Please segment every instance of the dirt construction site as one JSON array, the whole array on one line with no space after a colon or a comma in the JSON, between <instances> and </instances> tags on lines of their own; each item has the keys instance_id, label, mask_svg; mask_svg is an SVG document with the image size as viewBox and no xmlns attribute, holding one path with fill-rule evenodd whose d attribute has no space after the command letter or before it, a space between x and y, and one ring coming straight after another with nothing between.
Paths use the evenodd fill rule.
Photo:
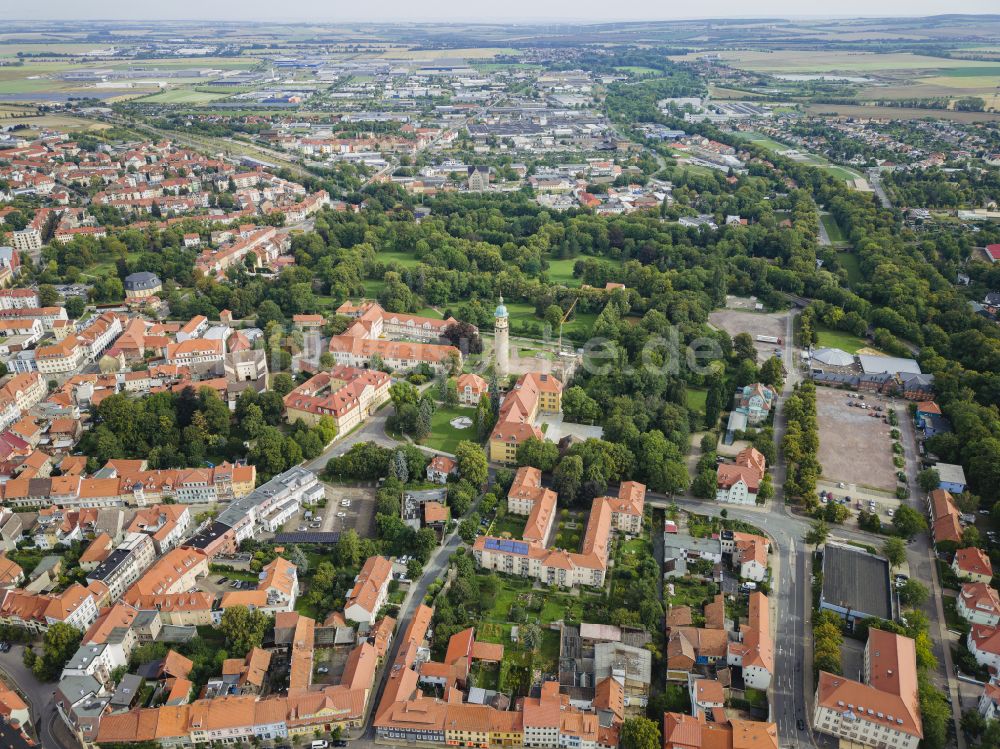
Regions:
<instances>
[{"instance_id":1,"label":"dirt construction site","mask_svg":"<svg viewBox=\"0 0 1000 749\"><path fill-rule=\"evenodd\" d=\"M877 406L887 407L886 401L874 395L866 395L864 400L849 397L848 391L817 387L817 408L819 427L819 460L822 466L822 477L832 482L841 482L888 492L893 491L896 485L896 469L893 465L890 434L891 428L882 418L886 411L878 412L873 409ZM872 408L864 409L857 404L867 403ZM848 407L850 401L857 405Z\"/></svg>"},{"instance_id":2,"label":"dirt construction site","mask_svg":"<svg viewBox=\"0 0 1000 749\"><path fill-rule=\"evenodd\" d=\"M732 337L740 333L747 333L753 338L759 361L763 361L772 356L779 344L759 342L755 336L769 336L784 340L786 336L786 328L787 312L770 313L753 311L743 308L727 308L713 311L709 315L709 321L712 326L725 331Z\"/></svg>"}]
</instances>

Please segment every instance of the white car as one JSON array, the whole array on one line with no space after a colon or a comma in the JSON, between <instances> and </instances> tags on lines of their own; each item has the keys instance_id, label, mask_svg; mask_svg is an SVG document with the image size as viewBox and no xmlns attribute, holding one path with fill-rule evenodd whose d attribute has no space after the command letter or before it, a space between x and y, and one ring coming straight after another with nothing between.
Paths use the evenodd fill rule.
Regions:
<instances>
[{"instance_id":1,"label":"white car","mask_svg":"<svg viewBox=\"0 0 1000 749\"><path fill-rule=\"evenodd\" d=\"M344 512L338 512L337 515L338 518L342 518L346 517L346 513Z\"/></svg>"}]
</instances>

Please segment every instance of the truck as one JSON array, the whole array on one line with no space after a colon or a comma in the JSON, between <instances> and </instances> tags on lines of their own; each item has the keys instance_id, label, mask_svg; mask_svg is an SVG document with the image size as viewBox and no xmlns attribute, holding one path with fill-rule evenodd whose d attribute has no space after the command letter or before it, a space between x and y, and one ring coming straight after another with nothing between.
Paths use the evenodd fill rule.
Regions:
<instances>
[{"instance_id":1,"label":"truck","mask_svg":"<svg viewBox=\"0 0 1000 749\"><path fill-rule=\"evenodd\" d=\"M755 338L757 342L773 344L782 344L782 339L776 336L756 335Z\"/></svg>"}]
</instances>

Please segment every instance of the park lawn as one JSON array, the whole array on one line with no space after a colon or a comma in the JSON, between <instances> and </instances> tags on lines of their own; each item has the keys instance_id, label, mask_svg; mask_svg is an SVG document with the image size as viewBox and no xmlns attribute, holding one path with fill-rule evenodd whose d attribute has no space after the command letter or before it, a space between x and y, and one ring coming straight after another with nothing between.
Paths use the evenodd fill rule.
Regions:
<instances>
[{"instance_id":1,"label":"park lawn","mask_svg":"<svg viewBox=\"0 0 1000 749\"><path fill-rule=\"evenodd\" d=\"M473 419L476 412L474 408L462 407L449 408L441 406L433 414L431 420L431 434L422 440L423 445L448 453L454 453L459 442L465 440L475 441L475 430L473 426L463 429L457 429L448 422L460 415Z\"/></svg>"},{"instance_id":2,"label":"park lawn","mask_svg":"<svg viewBox=\"0 0 1000 749\"><path fill-rule=\"evenodd\" d=\"M385 286L384 280L380 279L367 279L363 282L365 291L364 292L366 298L371 299L377 299L381 292Z\"/></svg>"},{"instance_id":3,"label":"park lawn","mask_svg":"<svg viewBox=\"0 0 1000 749\"><path fill-rule=\"evenodd\" d=\"M847 181L852 181L856 179L863 178L863 175L850 169L838 165L828 164L823 168L834 177Z\"/></svg>"},{"instance_id":4,"label":"park lawn","mask_svg":"<svg viewBox=\"0 0 1000 749\"><path fill-rule=\"evenodd\" d=\"M605 258L582 255L574 258L556 259L549 257L545 258L549 266L546 272L550 282L576 288L582 284L582 279L573 277L573 270L577 261L590 259L596 260L618 271L623 263Z\"/></svg>"},{"instance_id":5,"label":"park lawn","mask_svg":"<svg viewBox=\"0 0 1000 749\"><path fill-rule=\"evenodd\" d=\"M580 313L574 315L574 317L566 322L563 327L564 334L568 334L576 332L586 332L591 331L599 313ZM558 336L558 329L552 333Z\"/></svg>"},{"instance_id":6,"label":"park lawn","mask_svg":"<svg viewBox=\"0 0 1000 749\"><path fill-rule=\"evenodd\" d=\"M582 280L574 277L573 272L574 264L581 258L567 258L565 259L547 259L549 266L547 272L549 279L552 283L562 284L568 286L581 286Z\"/></svg>"},{"instance_id":7,"label":"park lawn","mask_svg":"<svg viewBox=\"0 0 1000 749\"><path fill-rule=\"evenodd\" d=\"M841 252L837 254L837 259L841 266L847 271L848 277L848 283L852 286L858 283L862 280L862 273L857 256L852 252Z\"/></svg>"},{"instance_id":8,"label":"park lawn","mask_svg":"<svg viewBox=\"0 0 1000 749\"><path fill-rule=\"evenodd\" d=\"M820 348L838 348L850 354L856 353L859 349L868 347L869 343L864 339L847 332L834 330L817 325L818 344L816 345Z\"/></svg>"},{"instance_id":9,"label":"park lawn","mask_svg":"<svg viewBox=\"0 0 1000 749\"><path fill-rule=\"evenodd\" d=\"M423 317L438 319L442 319L443 317L442 313L434 308L429 307L425 307L418 310L415 315Z\"/></svg>"},{"instance_id":10,"label":"park lawn","mask_svg":"<svg viewBox=\"0 0 1000 749\"><path fill-rule=\"evenodd\" d=\"M505 532L515 539L520 539L525 525L525 517L508 514L502 518L495 521L490 532L493 536L504 537Z\"/></svg>"},{"instance_id":11,"label":"park lawn","mask_svg":"<svg viewBox=\"0 0 1000 749\"><path fill-rule=\"evenodd\" d=\"M415 267L420 262L415 255L406 252L390 251L381 251L376 255L377 260L386 263L395 263L405 268Z\"/></svg>"},{"instance_id":12,"label":"park lawn","mask_svg":"<svg viewBox=\"0 0 1000 749\"><path fill-rule=\"evenodd\" d=\"M846 241L846 240L840 227L835 218L830 214L822 214L820 218L832 243L840 243Z\"/></svg>"},{"instance_id":13,"label":"park lawn","mask_svg":"<svg viewBox=\"0 0 1000 749\"><path fill-rule=\"evenodd\" d=\"M707 388L699 388L687 387L685 393L686 406L690 410L701 414L705 413L707 398Z\"/></svg>"}]
</instances>

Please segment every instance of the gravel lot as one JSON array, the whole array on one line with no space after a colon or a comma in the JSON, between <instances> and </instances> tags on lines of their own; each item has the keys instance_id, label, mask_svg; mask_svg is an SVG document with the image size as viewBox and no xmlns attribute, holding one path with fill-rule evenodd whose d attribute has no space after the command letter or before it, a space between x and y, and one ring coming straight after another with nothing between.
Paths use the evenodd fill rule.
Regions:
<instances>
[{"instance_id":1,"label":"gravel lot","mask_svg":"<svg viewBox=\"0 0 1000 749\"><path fill-rule=\"evenodd\" d=\"M820 434L819 459L823 469L822 476L831 481L857 485L892 492L897 484L892 458L890 433L891 427L879 418L871 417L872 411L846 405L853 400L846 391L817 387L817 406ZM885 402L866 395L867 403L885 406Z\"/></svg>"}]
</instances>

